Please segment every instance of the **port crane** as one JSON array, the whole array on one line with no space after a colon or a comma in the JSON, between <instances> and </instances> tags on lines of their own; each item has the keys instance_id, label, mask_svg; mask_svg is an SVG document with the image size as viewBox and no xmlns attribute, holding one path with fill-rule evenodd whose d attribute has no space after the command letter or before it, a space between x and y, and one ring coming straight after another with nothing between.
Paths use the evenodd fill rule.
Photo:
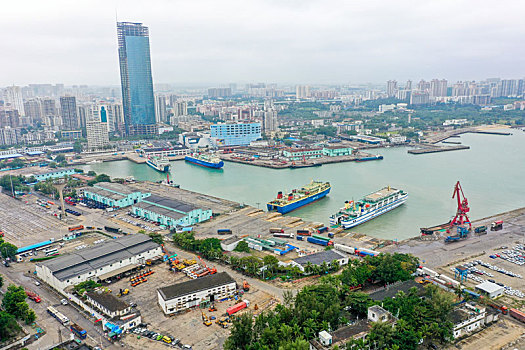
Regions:
<instances>
[{"instance_id":1,"label":"port crane","mask_svg":"<svg viewBox=\"0 0 525 350\"><path fill-rule=\"evenodd\" d=\"M467 198L465 196L459 181L455 185L453 193L452 198L457 200L457 209L456 214L452 221L451 221L447 230L447 233L450 233L450 230L456 226L459 226L463 228L462 232L466 231L465 225L468 224L468 231L472 230L472 226L469 218L467 213L470 211Z\"/></svg>"}]
</instances>

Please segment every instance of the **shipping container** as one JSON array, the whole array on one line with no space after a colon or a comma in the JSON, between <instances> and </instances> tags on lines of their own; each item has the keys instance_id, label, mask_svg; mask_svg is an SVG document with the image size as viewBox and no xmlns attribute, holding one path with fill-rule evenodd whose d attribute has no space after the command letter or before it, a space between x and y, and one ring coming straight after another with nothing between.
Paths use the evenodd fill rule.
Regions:
<instances>
[{"instance_id":1,"label":"shipping container","mask_svg":"<svg viewBox=\"0 0 525 350\"><path fill-rule=\"evenodd\" d=\"M284 233L284 229L280 228L270 228L269 231L271 233Z\"/></svg>"},{"instance_id":2,"label":"shipping container","mask_svg":"<svg viewBox=\"0 0 525 350\"><path fill-rule=\"evenodd\" d=\"M341 244L334 244L334 248L337 250L350 254L355 254L355 248L351 247Z\"/></svg>"},{"instance_id":3,"label":"shipping container","mask_svg":"<svg viewBox=\"0 0 525 350\"><path fill-rule=\"evenodd\" d=\"M244 301L226 309L226 313L230 316L235 313L249 306L249 302L248 300L244 300Z\"/></svg>"},{"instance_id":4,"label":"shipping container","mask_svg":"<svg viewBox=\"0 0 525 350\"><path fill-rule=\"evenodd\" d=\"M308 230L297 230L297 235L300 236L310 236L313 234Z\"/></svg>"},{"instance_id":5,"label":"shipping container","mask_svg":"<svg viewBox=\"0 0 525 350\"><path fill-rule=\"evenodd\" d=\"M230 229L218 229L217 232L220 235L232 234L232 230Z\"/></svg>"},{"instance_id":6,"label":"shipping container","mask_svg":"<svg viewBox=\"0 0 525 350\"><path fill-rule=\"evenodd\" d=\"M317 229L318 234L319 233L322 233L328 231L328 227L324 226L325 227L321 227Z\"/></svg>"},{"instance_id":7,"label":"shipping container","mask_svg":"<svg viewBox=\"0 0 525 350\"><path fill-rule=\"evenodd\" d=\"M273 236L276 237L290 238L294 238L294 234L292 233L273 233Z\"/></svg>"},{"instance_id":8,"label":"shipping container","mask_svg":"<svg viewBox=\"0 0 525 350\"><path fill-rule=\"evenodd\" d=\"M329 240L328 241L323 239L319 239L314 237L307 237L307 241L311 243L320 245L324 246L328 246L333 245L333 242Z\"/></svg>"},{"instance_id":9,"label":"shipping container","mask_svg":"<svg viewBox=\"0 0 525 350\"><path fill-rule=\"evenodd\" d=\"M525 322L525 313L522 312L522 311L515 309L510 309L510 313L509 311L510 316L519 320L522 322Z\"/></svg>"}]
</instances>

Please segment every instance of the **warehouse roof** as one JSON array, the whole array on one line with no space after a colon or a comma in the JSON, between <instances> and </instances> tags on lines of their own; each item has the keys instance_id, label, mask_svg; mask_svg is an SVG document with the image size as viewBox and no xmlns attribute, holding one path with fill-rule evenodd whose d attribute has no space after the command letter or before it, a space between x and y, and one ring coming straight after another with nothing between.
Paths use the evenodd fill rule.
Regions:
<instances>
[{"instance_id":1,"label":"warehouse roof","mask_svg":"<svg viewBox=\"0 0 525 350\"><path fill-rule=\"evenodd\" d=\"M164 300L168 300L205 290L231 283L235 283L235 280L225 272L222 272L192 280L157 289L161 295Z\"/></svg>"},{"instance_id":2,"label":"warehouse roof","mask_svg":"<svg viewBox=\"0 0 525 350\"><path fill-rule=\"evenodd\" d=\"M178 200L160 196L156 195L152 195L143 200L143 201L160 206L166 207L180 212L187 213L191 212L193 210L197 209L195 206L189 203Z\"/></svg>"},{"instance_id":3,"label":"warehouse roof","mask_svg":"<svg viewBox=\"0 0 525 350\"><path fill-rule=\"evenodd\" d=\"M88 292L87 295L88 297L105 308L111 312L121 311L126 309L130 307L127 303L116 297L110 293L106 292Z\"/></svg>"},{"instance_id":4,"label":"warehouse roof","mask_svg":"<svg viewBox=\"0 0 525 350\"><path fill-rule=\"evenodd\" d=\"M158 247L159 245L151 240L147 235L140 234L126 236L98 245L94 247L73 253L42 263L41 266L45 266L50 269L54 276L58 279L62 281L90 272L123 260Z\"/></svg>"},{"instance_id":5,"label":"warehouse roof","mask_svg":"<svg viewBox=\"0 0 525 350\"><path fill-rule=\"evenodd\" d=\"M123 195L127 195L141 191L138 190L130 187L119 183L104 182L100 182L94 185L94 186L98 188L106 189L107 190L116 192Z\"/></svg>"},{"instance_id":6,"label":"warehouse roof","mask_svg":"<svg viewBox=\"0 0 525 350\"><path fill-rule=\"evenodd\" d=\"M335 260L341 259L346 257L346 255L337 252L333 250L329 250L327 251L323 251L294 259L294 262L304 266L309 262L314 265L320 265L324 262L329 263Z\"/></svg>"},{"instance_id":7,"label":"warehouse roof","mask_svg":"<svg viewBox=\"0 0 525 350\"><path fill-rule=\"evenodd\" d=\"M84 192L88 192L92 193L97 194L103 197L112 199L117 201L126 198L126 196L124 195L118 194L101 188L93 187L86 187L85 189L84 187Z\"/></svg>"},{"instance_id":8,"label":"warehouse roof","mask_svg":"<svg viewBox=\"0 0 525 350\"><path fill-rule=\"evenodd\" d=\"M392 284L383 289L370 293L369 296L372 300L378 301L382 301L386 298L390 298L395 297L398 292L401 291L407 293L411 288L416 287L419 291L423 290L423 286L419 283L418 283L413 280L407 280L409 281L400 282L396 284Z\"/></svg>"},{"instance_id":9,"label":"warehouse roof","mask_svg":"<svg viewBox=\"0 0 525 350\"><path fill-rule=\"evenodd\" d=\"M133 204L133 207L141 208L141 209L159 214L172 219L177 220L184 217L186 215L176 211L171 210L152 204L142 201L135 204Z\"/></svg>"},{"instance_id":10,"label":"warehouse roof","mask_svg":"<svg viewBox=\"0 0 525 350\"><path fill-rule=\"evenodd\" d=\"M484 282L475 286L476 289L483 291L489 294L495 293L500 291L501 290L505 288L494 283L487 281Z\"/></svg>"}]
</instances>

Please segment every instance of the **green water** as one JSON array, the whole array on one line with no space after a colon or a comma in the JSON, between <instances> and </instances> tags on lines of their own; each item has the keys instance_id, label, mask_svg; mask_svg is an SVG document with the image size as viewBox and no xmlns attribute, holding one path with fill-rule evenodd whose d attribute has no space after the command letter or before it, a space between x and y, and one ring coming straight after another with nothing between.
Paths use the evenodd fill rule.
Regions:
<instances>
[{"instance_id":1,"label":"green water","mask_svg":"<svg viewBox=\"0 0 525 350\"><path fill-rule=\"evenodd\" d=\"M183 188L216 196L262 208L281 190L288 191L307 183L312 179L328 181L332 184L331 193L323 199L289 214L313 221L328 223L328 217L343 206L345 200L359 199L369 193L388 185L403 189L409 193L409 198L405 205L351 230L382 238L403 239L418 235L420 227L430 226L446 222L455 214L456 202L451 198L455 182L459 180L469 201L471 219L476 219L525 206L525 131L513 130L513 136L467 134L453 140L460 140L463 144L471 146L469 150L420 155L409 155L406 148L390 148L377 150L384 156L384 160L359 163L350 162L325 165L313 168L276 170L227 162L222 170L213 170L190 164L183 161L172 162L172 179ZM131 160L87 165L83 169L109 174L113 177L133 176L137 180L155 181L164 179L164 175L157 172L145 164L135 164Z\"/></svg>"}]
</instances>

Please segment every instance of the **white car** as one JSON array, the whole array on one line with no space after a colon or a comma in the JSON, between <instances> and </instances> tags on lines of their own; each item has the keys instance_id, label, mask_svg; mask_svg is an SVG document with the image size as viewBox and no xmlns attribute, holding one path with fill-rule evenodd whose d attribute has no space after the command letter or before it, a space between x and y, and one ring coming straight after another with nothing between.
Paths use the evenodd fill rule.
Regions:
<instances>
[{"instance_id":1,"label":"white car","mask_svg":"<svg viewBox=\"0 0 525 350\"><path fill-rule=\"evenodd\" d=\"M35 285L38 286L42 285L41 284L39 281L35 281Z\"/></svg>"},{"instance_id":2,"label":"white car","mask_svg":"<svg viewBox=\"0 0 525 350\"><path fill-rule=\"evenodd\" d=\"M60 301L62 305L68 305L68 301L65 299L61 299L61 301Z\"/></svg>"}]
</instances>

